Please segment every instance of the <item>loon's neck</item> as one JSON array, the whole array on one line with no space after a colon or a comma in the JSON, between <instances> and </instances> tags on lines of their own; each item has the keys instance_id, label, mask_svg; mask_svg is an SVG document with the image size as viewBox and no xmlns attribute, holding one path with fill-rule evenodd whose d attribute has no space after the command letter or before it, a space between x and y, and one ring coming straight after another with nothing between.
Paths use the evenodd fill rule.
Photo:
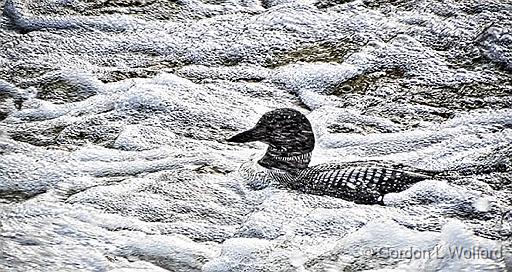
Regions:
<instances>
[{"instance_id":1,"label":"loon's neck","mask_svg":"<svg viewBox=\"0 0 512 272\"><path fill-rule=\"evenodd\" d=\"M276 154L269 148L265 154L258 162L262 166L269 169L277 169L286 171L292 173L294 173L307 168L310 162L312 151L306 153L298 154L294 154L286 156Z\"/></svg>"}]
</instances>

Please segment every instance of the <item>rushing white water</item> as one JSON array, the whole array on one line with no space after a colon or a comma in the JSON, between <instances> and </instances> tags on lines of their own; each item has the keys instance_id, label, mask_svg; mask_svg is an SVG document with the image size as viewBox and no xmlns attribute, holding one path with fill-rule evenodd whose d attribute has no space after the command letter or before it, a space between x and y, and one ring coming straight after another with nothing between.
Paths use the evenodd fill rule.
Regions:
<instances>
[{"instance_id":1,"label":"rushing white water","mask_svg":"<svg viewBox=\"0 0 512 272\"><path fill-rule=\"evenodd\" d=\"M507 0L417 1L234 0L230 1L94 0L3 0L0 35L0 271L470 271L508 271L512 270L512 6ZM311 164L364 160L383 160L441 173L434 179L422 181L405 191L384 196L385 205L361 205L335 198L303 194L270 186L256 191L236 171L242 163L259 158L266 147L262 143L230 144L224 139L254 125L263 112L288 106L304 112L313 125L317 141Z\"/></svg>"}]
</instances>

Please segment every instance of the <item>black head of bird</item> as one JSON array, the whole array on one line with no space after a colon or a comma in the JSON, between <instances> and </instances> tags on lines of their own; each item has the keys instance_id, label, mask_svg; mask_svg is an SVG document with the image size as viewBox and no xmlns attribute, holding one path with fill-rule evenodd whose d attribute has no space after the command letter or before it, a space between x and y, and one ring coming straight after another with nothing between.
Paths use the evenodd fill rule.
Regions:
<instances>
[{"instance_id":1,"label":"black head of bird","mask_svg":"<svg viewBox=\"0 0 512 272\"><path fill-rule=\"evenodd\" d=\"M264 157L258 161L260 165L269 168L276 168L284 170L298 170L306 168L309 164L311 153L314 148L315 140L313 131L310 123L306 116L296 110L287 108L282 108L271 111L264 114L253 128L227 139L228 142L244 143L246 142L259 141L268 144L268 148Z\"/></svg>"}]
</instances>

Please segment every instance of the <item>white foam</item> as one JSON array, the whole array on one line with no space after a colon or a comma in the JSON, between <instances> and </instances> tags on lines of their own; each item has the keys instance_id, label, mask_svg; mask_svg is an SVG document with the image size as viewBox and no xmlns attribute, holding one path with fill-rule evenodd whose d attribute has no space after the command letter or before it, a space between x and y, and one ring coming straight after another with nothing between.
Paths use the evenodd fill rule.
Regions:
<instances>
[{"instance_id":1,"label":"white foam","mask_svg":"<svg viewBox=\"0 0 512 272\"><path fill-rule=\"evenodd\" d=\"M140 6L108 6L88 1L30 1L3 0L6 17L0 20L0 38L5 49L0 51L0 106L3 119L0 123L0 239L1 270L43 270L144 271L175 270L236 271L240 270L293 271L385 270L408 271L503 269L504 260L461 260L445 257L434 260L385 259L363 255L357 249L389 247L406 250L412 245L424 250L451 245L478 245L487 250L496 249L498 243L484 238L501 239L510 234L510 222L501 220L500 214L509 208L510 194L503 182L509 177L512 116L506 67L509 62L508 34L503 24L510 19L504 3L492 2L471 6L455 1L424 1L420 3L375 3L357 0L318 9L312 1L277 0L264 2L255 0L212 1L136 1ZM379 159L431 170L449 171L384 198L387 205L360 205L341 199L306 194L278 187L270 181L250 185L237 171L241 164L257 160L266 147L263 143L232 144L224 140L254 125L265 111L289 106L306 114L314 126L317 142L312 163ZM476 60L481 54L501 67ZM486 31L490 21L497 23Z\"/></svg>"},{"instance_id":2,"label":"white foam","mask_svg":"<svg viewBox=\"0 0 512 272\"><path fill-rule=\"evenodd\" d=\"M51 28L59 29L82 28L97 28L103 30L114 30L121 31L143 25L143 22L126 16L117 16L113 18L109 17L90 17L84 16L66 17L60 18L29 15L24 9L23 4L16 0L5 0L4 10L5 14L11 19L16 26L18 28L25 31L32 31Z\"/></svg>"}]
</instances>

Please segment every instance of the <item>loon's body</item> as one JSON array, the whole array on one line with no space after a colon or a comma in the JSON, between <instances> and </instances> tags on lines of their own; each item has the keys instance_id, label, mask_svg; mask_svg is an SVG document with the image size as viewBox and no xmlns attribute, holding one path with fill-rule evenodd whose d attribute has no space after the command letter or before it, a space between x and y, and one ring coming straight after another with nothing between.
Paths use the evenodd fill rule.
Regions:
<instances>
[{"instance_id":1,"label":"loon's body","mask_svg":"<svg viewBox=\"0 0 512 272\"><path fill-rule=\"evenodd\" d=\"M240 142L261 141L269 145L265 155L257 162L263 171L252 170L250 165L244 165L242 169L246 178L254 180L264 180L270 183L276 183L281 186L306 193L331 196L366 204L383 204L383 196L388 193L402 191L412 184L430 177L429 176L372 161L343 163L337 164L324 164L308 167L314 145L314 135L310 124L306 117L298 111L284 108L268 112L262 116L255 127L232 137L227 141L234 142Z\"/></svg>"}]
</instances>

